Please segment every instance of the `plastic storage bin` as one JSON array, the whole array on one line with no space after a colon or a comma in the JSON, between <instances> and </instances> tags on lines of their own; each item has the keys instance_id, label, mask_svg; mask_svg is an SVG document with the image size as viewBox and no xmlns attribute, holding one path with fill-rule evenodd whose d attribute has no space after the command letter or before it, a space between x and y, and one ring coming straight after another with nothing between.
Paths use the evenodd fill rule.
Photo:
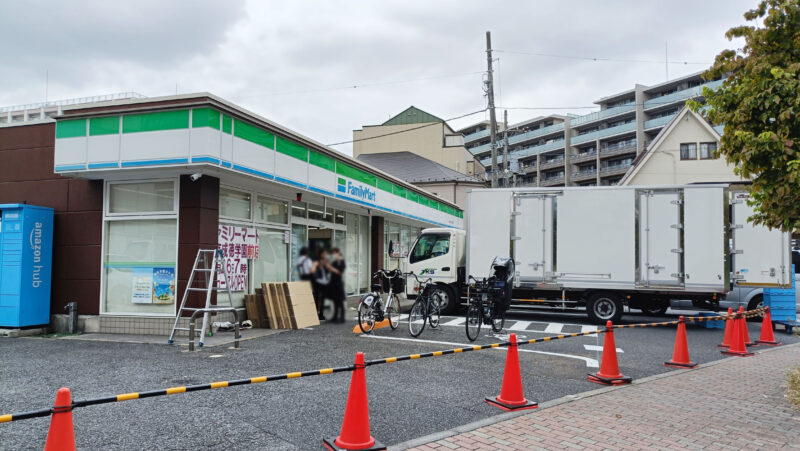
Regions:
<instances>
[{"instance_id":1,"label":"plastic storage bin","mask_svg":"<svg viewBox=\"0 0 800 451\"><path fill-rule=\"evenodd\" d=\"M53 230L53 208L19 204L0 204L0 327L10 327L15 328L50 324L50 304Z\"/></svg>"},{"instance_id":2,"label":"plastic storage bin","mask_svg":"<svg viewBox=\"0 0 800 451\"><path fill-rule=\"evenodd\" d=\"M709 320L700 322L701 326L708 329L725 329L725 320L718 319L716 320ZM722 312L699 312L699 316L704 317L710 317L719 316Z\"/></svg>"},{"instance_id":3,"label":"plastic storage bin","mask_svg":"<svg viewBox=\"0 0 800 451\"><path fill-rule=\"evenodd\" d=\"M796 299L795 294L796 287L794 278L792 278L792 287L785 289L768 288L764 290L764 301L765 305L770 307L771 318L775 324L783 324L789 332L792 327L800 326L797 323ZM791 273L794 274L794 269Z\"/></svg>"}]
</instances>

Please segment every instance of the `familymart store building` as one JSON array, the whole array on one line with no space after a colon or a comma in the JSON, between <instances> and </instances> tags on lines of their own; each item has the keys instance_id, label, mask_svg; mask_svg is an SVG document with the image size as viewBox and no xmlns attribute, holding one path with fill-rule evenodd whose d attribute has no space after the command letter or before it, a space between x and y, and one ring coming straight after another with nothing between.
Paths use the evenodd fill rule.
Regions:
<instances>
[{"instance_id":1,"label":"familymart store building","mask_svg":"<svg viewBox=\"0 0 800 451\"><path fill-rule=\"evenodd\" d=\"M427 227L462 227L462 213L456 206L210 94L200 94L78 105L55 118L54 173L65 177L90 180L102 185L101 269L99 299L81 299L83 313L97 314L100 332L168 333L199 249L223 248L237 307L243 307L243 297L265 282L297 280L296 263L300 246L341 248L348 266L345 278L346 290L352 294L367 290L372 272L386 264L387 232L407 242L392 244L393 249L409 249L420 229ZM192 293L188 305L202 306L201 293Z\"/></svg>"}]
</instances>

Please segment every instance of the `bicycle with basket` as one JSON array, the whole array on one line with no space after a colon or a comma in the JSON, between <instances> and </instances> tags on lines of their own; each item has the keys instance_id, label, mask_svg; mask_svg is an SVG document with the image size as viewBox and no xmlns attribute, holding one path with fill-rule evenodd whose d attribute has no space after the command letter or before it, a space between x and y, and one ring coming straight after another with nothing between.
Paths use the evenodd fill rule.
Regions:
<instances>
[{"instance_id":1,"label":"bicycle with basket","mask_svg":"<svg viewBox=\"0 0 800 451\"><path fill-rule=\"evenodd\" d=\"M490 325L495 333L501 332L504 326L506 312L511 302L511 295L514 273L514 262L511 258L495 257L491 265L490 277L479 280L470 275L468 279L467 293L468 303L465 326L467 338L471 341L475 341L479 335L482 324Z\"/></svg>"},{"instance_id":2,"label":"bicycle with basket","mask_svg":"<svg viewBox=\"0 0 800 451\"><path fill-rule=\"evenodd\" d=\"M396 292L402 292L404 280L400 271L396 269L389 271L382 269L375 272L372 276L373 280L380 277L381 283L373 283L370 292L363 295L359 301L358 310L358 320L361 331L366 334L372 332L376 323L380 322L388 318L390 327L394 330L398 327L400 319L400 304ZM387 281L389 286L386 298L385 303L382 296L384 290L383 280Z\"/></svg>"},{"instance_id":3,"label":"bicycle with basket","mask_svg":"<svg viewBox=\"0 0 800 451\"><path fill-rule=\"evenodd\" d=\"M409 332L413 337L419 336L425 328L426 323L430 324L431 328L437 329L440 325L441 307L441 298L436 288L436 284L432 283L432 278L421 280L414 272L410 272L405 275L411 275L416 279L417 285L417 297L409 314L408 320Z\"/></svg>"}]
</instances>

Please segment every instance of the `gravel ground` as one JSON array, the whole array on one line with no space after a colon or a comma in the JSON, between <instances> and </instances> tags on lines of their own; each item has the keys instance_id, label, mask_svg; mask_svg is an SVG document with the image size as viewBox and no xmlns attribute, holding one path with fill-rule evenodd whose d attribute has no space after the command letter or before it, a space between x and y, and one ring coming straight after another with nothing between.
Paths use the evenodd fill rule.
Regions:
<instances>
[{"instance_id":1,"label":"gravel ground","mask_svg":"<svg viewBox=\"0 0 800 451\"><path fill-rule=\"evenodd\" d=\"M69 386L75 400L131 392L351 364L356 351L363 351L369 359L452 348L454 344L467 344L463 325L426 329L418 340L410 339L404 322L396 332L385 327L369 338L351 332L354 323L324 324L311 330L290 331L242 342L242 349L208 348L191 354L171 346L40 338L1 339L0 349L0 413L17 413L51 406L58 387ZM264 383L86 407L73 411L78 448L86 449L321 449L321 437L339 434L350 377L349 372L329 375ZM484 397L499 394L506 351L487 350L478 352L374 366L367 369L372 435L390 445L495 415L501 412L482 401ZM586 373L598 371L574 356L599 360L599 352L584 347L598 344L595 338L580 337L519 348L558 354L520 353L525 393L531 400L544 401L597 388L586 380ZM661 364L672 355L674 329L665 328L622 329L615 332L622 373L637 378L672 370ZM43 449L49 418L0 424L0 449ZM511 313L505 327L513 327L517 321L530 321L526 329L517 332L521 339L545 336L548 324L562 324L563 332L580 331L586 316L579 314L535 313ZM700 363L722 358L716 346L722 339L722 330L689 327L691 359ZM661 318L628 315L626 322L657 321ZM483 332L477 343L493 342L502 338ZM799 340L779 332L777 339L792 343ZM759 324L749 323L753 339L758 338ZM446 317L441 322L457 322L458 317Z\"/></svg>"}]
</instances>

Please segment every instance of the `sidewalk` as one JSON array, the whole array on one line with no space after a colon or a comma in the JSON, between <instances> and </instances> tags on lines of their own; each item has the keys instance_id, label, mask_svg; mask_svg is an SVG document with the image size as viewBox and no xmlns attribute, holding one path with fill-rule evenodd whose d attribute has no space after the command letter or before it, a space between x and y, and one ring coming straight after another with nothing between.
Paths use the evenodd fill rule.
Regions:
<instances>
[{"instance_id":1,"label":"sidewalk","mask_svg":"<svg viewBox=\"0 0 800 451\"><path fill-rule=\"evenodd\" d=\"M542 404L538 410L499 415L488 420L401 444L392 449L438 450L461 449L467 450L576 449L800 449L800 410L793 408L785 397L787 368L800 364L800 344L773 348L758 347L757 355L747 358L733 357L710 363L694 370L674 371L636 381L630 386L605 388ZM525 392L535 400L535 393Z\"/></svg>"}]
</instances>

